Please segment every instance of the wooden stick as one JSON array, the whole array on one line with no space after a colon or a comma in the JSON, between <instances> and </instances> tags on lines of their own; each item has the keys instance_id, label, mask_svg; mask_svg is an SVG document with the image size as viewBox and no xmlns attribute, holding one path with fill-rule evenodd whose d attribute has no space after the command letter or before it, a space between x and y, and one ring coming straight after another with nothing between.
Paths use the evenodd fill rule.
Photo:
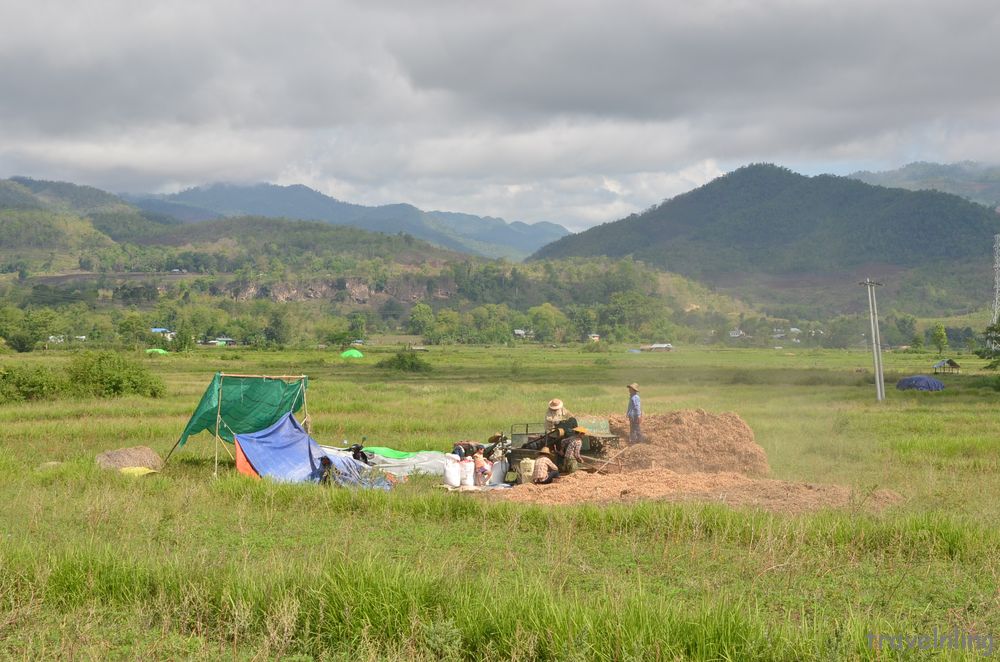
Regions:
<instances>
[{"instance_id":1,"label":"wooden stick","mask_svg":"<svg viewBox=\"0 0 1000 662\"><path fill-rule=\"evenodd\" d=\"M240 374L220 373L220 377L247 378L256 378L279 379L303 379L307 377L307 375L258 375Z\"/></svg>"},{"instance_id":2,"label":"wooden stick","mask_svg":"<svg viewBox=\"0 0 1000 662\"><path fill-rule=\"evenodd\" d=\"M218 446L220 438L219 434L221 419L222 392L224 374L219 381L218 398L217 415L215 431L215 471L214 476L218 479Z\"/></svg>"},{"instance_id":3,"label":"wooden stick","mask_svg":"<svg viewBox=\"0 0 1000 662\"><path fill-rule=\"evenodd\" d=\"M594 471L600 471L605 467L613 460L630 448L632 446L625 446L627 447L620 450L612 456L607 459L603 464Z\"/></svg>"}]
</instances>

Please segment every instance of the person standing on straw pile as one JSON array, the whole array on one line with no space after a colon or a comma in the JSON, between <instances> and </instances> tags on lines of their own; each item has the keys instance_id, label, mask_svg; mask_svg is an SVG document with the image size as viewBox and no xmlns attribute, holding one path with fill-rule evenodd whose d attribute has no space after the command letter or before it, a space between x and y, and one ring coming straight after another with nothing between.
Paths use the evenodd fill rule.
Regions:
<instances>
[{"instance_id":1,"label":"person standing on straw pile","mask_svg":"<svg viewBox=\"0 0 1000 662\"><path fill-rule=\"evenodd\" d=\"M549 401L548 408L545 418L545 433L553 431L558 423L570 417L570 412L566 409L562 400L555 398Z\"/></svg>"},{"instance_id":2,"label":"person standing on straw pile","mask_svg":"<svg viewBox=\"0 0 1000 662\"><path fill-rule=\"evenodd\" d=\"M642 440L641 428L642 416L641 403L639 393L639 388L637 383L631 383L627 385L629 393L629 402L627 412L630 427L629 436L630 443L636 443Z\"/></svg>"}]
</instances>

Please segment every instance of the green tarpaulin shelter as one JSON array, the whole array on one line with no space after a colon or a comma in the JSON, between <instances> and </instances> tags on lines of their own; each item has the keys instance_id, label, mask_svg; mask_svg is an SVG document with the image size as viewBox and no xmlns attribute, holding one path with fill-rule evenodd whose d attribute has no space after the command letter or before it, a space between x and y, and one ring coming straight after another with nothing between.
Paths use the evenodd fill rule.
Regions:
<instances>
[{"instance_id":1,"label":"green tarpaulin shelter","mask_svg":"<svg viewBox=\"0 0 1000 662\"><path fill-rule=\"evenodd\" d=\"M256 432L272 425L288 412L298 412L305 404L305 397L308 380L304 375L294 376L235 375L216 373L176 445L182 447L190 436L207 429L228 443L233 443L233 434Z\"/></svg>"},{"instance_id":2,"label":"green tarpaulin shelter","mask_svg":"<svg viewBox=\"0 0 1000 662\"><path fill-rule=\"evenodd\" d=\"M363 358L364 355L358 350L353 348L345 351L340 354L341 357L346 358Z\"/></svg>"},{"instance_id":3,"label":"green tarpaulin shelter","mask_svg":"<svg viewBox=\"0 0 1000 662\"><path fill-rule=\"evenodd\" d=\"M168 355L169 353L168 351L160 348L151 348L145 350L146 354L151 355Z\"/></svg>"}]
</instances>

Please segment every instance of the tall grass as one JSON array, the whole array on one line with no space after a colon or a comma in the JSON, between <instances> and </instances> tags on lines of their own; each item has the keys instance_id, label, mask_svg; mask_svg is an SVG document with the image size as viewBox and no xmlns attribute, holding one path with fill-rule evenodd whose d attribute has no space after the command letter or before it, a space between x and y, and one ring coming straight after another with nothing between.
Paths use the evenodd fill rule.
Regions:
<instances>
[{"instance_id":1,"label":"tall grass","mask_svg":"<svg viewBox=\"0 0 1000 662\"><path fill-rule=\"evenodd\" d=\"M991 524L1000 513L997 392L974 385L975 376L948 376L943 398L889 392L889 401L878 406L862 372L869 358L859 352L682 351L655 356L605 352L596 358L571 350L455 348L427 353L434 372L417 376L374 369L381 349L368 362L346 364L318 352L245 352L232 362L208 352L147 363L166 385L166 398L129 397L10 404L0 409L0 658L547 659L891 659L904 654L867 649L866 632L921 633L937 626L1000 633L1000 605L994 597L1000 538ZM195 437L162 474L139 481L97 469L92 458L102 450L141 443L168 451L215 371L310 373L309 407L316 437L336 444L343 438L405 449L438 448L540 418L550 397L562 397L573 411L597 414L621 411L625 403L624 383L639 380L647 412L691 407L737 412L751 425L778 478L845 484L857 490L858 500L844 509L795 516L719 505L649 503L552 507L529 506L441 492L431 481L414 480L387 494L250 481L228 470L216 480L211 440ZM869 512L863 497L876 488L894 488L907 500L882 515ZM41 354L16 358L20 366L54 368L64 361ZM913 373L920 356L886 356L887 368Z\"/></svg>"}]
</instances>

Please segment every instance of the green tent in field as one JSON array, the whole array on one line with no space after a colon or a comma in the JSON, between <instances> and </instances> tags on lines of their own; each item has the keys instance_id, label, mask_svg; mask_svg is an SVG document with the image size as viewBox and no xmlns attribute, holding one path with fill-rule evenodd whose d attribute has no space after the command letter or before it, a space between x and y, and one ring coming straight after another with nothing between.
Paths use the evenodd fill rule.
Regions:
<instances>
[{"instance_id":1,"label":"green tent in field","mask_svg":"<svg viewBox=\"0 0 1000 662\"><path fill-rule=\"evenodd\" d=\"M216 373L201 399L174 448L185 445L189 437L206 430L212 432L216 439L220 439L230 444L234 442L234 434L257 432L270 426L290 412L297 412L305 407L308 378L304 375L288 376L240 375Z\"/></svg>"},{"instance_id":2,"label":"green tent in field","mask_svg":"<svg viewBox=\"0 0 1000 662\"><path fill-rule=\"evenodd\" d=\"M351 348L341 353L340 356L343 358L363 358L364 355L357 349Z\"/></svg>"},{"instance_id":3,"label":"green tent in field","mask_svg":"<svg viewBox=\"0 0 1000 662\"><path fill-rule=\"evenodd\" d=\"M160 348L152 348L144 350L147 355L168 355L169 353L168 351Z\"/></svg>"}]
</instances>

